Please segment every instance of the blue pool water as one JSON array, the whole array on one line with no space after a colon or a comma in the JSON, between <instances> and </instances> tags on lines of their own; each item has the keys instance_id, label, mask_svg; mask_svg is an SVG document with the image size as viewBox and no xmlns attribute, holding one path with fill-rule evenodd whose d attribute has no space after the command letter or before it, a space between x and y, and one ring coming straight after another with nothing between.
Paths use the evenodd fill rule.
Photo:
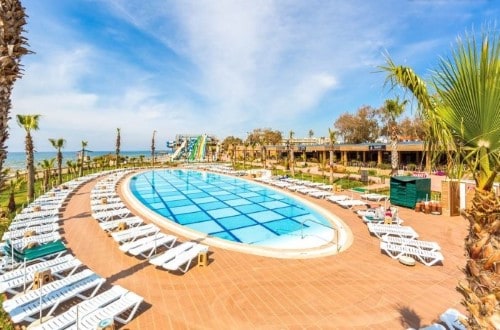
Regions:
<instances>
[{"instance_id":1,"label":"blue pool water","mask_svg":"<svg viewBox=\"0 0 500 330\"><path fill-rule=\"evenodd\" d=\"M241 179L212 173L187 170L174 169L143 172L134 176L130 181L130 189L132 193L143 205L160 215L183 226L219 238L234 242L268 246L273 246L272 242L284 237L302 238L306 235L317 235L318 231L324 231L331 226L326 218L300 201L278 191Z\"/></svg>"}]
</instances>

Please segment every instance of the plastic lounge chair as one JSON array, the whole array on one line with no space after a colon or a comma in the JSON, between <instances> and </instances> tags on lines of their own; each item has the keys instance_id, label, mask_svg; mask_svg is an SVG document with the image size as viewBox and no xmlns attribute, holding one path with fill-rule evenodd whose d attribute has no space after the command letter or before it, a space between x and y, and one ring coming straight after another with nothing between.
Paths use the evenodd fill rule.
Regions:
<instances>
[{"instance_id":1,"label":"plastic lounge chair","mask_svg":"<svg viewBox=\"0 0 500 330\"><path fill-rule=\"evenodd\" d=\"M156 266L161 266L172 259L177 255L189 249L190 249L196 245L196 243L188 241L189 242L184 242L150 259L149 262L150 263Z\"/></svg>"},{"instance_id":2,"label":"plastic lounge chair","mask_svg":"<svg viewBox=\"0 0 500 330\"><path fill-rule=\"evenodd\" d=\"M113 287L87 300L83 301L64 312L47 320L40 324L37 320L29 326L29 330L42 330L65 329L75 324L79 318L107 305L118 299L129 291L118 285L114 285Z\"/></svg>"},{"instance_id":3,"label":"plastic lounge chair","mask_svg":"<svg viewBox=\"0 0 500 330\"><path fill-rule=\"evenodd\" d=\"M432 251L440 251L441 249L438 243L437 242L429 241L425 241L414 239L410 239L393 236L385 235L381 237L382 240L392 244L395 244L406 245L422 249L424 249Z\"/></svg>"},{"instance_id":4,"label":"plastic lounge chair","mask_svg":"<svg viewBox=\"0 0 500 330\"><path fill-rule=\"evenodd\" d=\"M136 256L141 256L145 258L149 258L152 254L156 252L157 249L163 246L170 248L176 243L177 237L172 235L168 235L161 233L153 235L153 237L149 236L143 243L132 248L127 251L130 254Z\"/></svg>"},{"instance_id":5,"label":"plastic lounge chair","mask_svg":"<svg viewBox=\"0 0 500 330\"><path fill-rule=\"evenodd\" d=\"M97 205L93 205L92 204L91 209L93 213L98 213L104 211L116 210L125 208L126 206L123 202L119 201L121 202L110 203Z\"/></svg>"},{"instance_id":6,"label":"plastic lounge chair","mask_svg":"<svg viewBox=\"0 0 500 330\"><path fill-rule=\"evenodd\" d=\"M113 302L86 315L79 319L78 324L73 325L68 329L86 329L93 330L98 328L99 323L103 320L109 319L111 318L124 325L131 321L134 318L137 311L144 298L138 295L133 292L129 291ZM123 318L119 316L128 311L128 318Z\"/></svg>"},{"instance_id":7,"label":"plastic lounge chair","mask_svg":"<svg viewBox=\"0 0 500 330\"><path fill-rule=\"evenodd\" d=\"M115 203L120 202L122 201L120 197L115 197L113 198L107 198L106 201L107 203L111 204ZM91 206L96 205L103 205L101 199L91 199Z\"/></svg>"},{"instance_id":8,"label":"plastic lounge chair","mask_svg":"<svg viewBox=\"0 0 500 330\"><path fill-rule=\"evenodd\" d=\"M30 220L40 218L45 218L57 216L59 212L56 210L51 210L47 211L43 211L24 213L20 213L15 216L13 220L13 221L24 220Z\"/></svg>"},{"instance_id":9,"label":"plastic lounge chair","mask_svg":"<svg viewBox=\"0 0 500 330\"><path fill-rule=\"evenodd\" d=\"M448 328L448 329L452 330L456 329L461 330L466 330L467 328L465 324L461 321L464 321L468 318L457 310L452 308L447 309L444 313L440 315L440 320L445 323Z\"/></svg>"},{"instance_id":10,"label":"plastic lounge chair","mask_svg":"<svg viewBox=\"0 0 500 330\"><path fill-rule=\"evenodd\" d=\"M119 218L122 219L128 217L131 213L129 209L125 207L121 209L113 210L98 212L92 214L92 217L101 222L103 221L107 221L113 219Z\"/></svg>"},{"instance_id":11,"label":"plastic lounge chair","mask_svg":"<svg viewBox=\"0 0 500 330\"><path fill-rule=\"evenodd\" d=\"M350 200L342 200L335 202L342 207L347 208L352 208L355 206L366 206L367 204L365 201L353 199L348 199Z\"/></svg>"},{"instance_id":12,"label":"plastic lounge chair","mask_svg":"<svg viewBox=\"0 0 500 330\"><path fill-rule=\"evenodd\" d=\"M116 232L111 233L111 235L115 241L119 243L131 242L141 237L154 235L161 230L154 224L146 224L146 225L130 228L122 231Z\"/></svg>"},{"instance_id":13,"label":"plastic lounge chair","mask_svg":"<svg viewBox=\"0 0 500 330\"><path fill-rule=\"evenodd\" d=\"M112 220L104 222L100 222L99 225L104 231L109 232L114 230L118 228L121 223L125 223L128 228L138 226L144 223L142 219L137 216L132 216L134 217L130 217L122 219Z\"/></svg>"},{"instance_id":14,"label":"plastic lounge chair","mask_svg":"<svg viewBox=\"0 0 500 330\"><path fill-rule=\"evenodd\" d=\"M62 302L77 297L81 299L86 299L94 296L106 279L101 278L87 268L86 270L65 278L52 282L46 284L40 288L15 297L3 303L4 310L9 313L13 322L18 323L22 321L35 321L32 315L36 314L45 309L50 308L46 316L50 316ZM94 289L88 296L82 294L89 289Z\"/></svg>"},{"instance_id":15,"label":"plastic lounge chair","mask_svg":"<svg viewBox=\"0 0 500 330\"><path fill-rule=\"evenodd\" d=\"M49 223L51 224L47 224L36 226L28 227L21 229L8 231L3 234L2 240L12 239L24 237L29 233L33 233L33 235L34 235L51 232L55 231L59 229L59 224L57 223Z\"/></svg>"},{"instance_id":16,"label":"plastic lounge chair","mask_svg":"<svg viewBox=\"0 0 500 330\"><path fill-rule=\"evenodd\" d=\"M13 278L7 281L0 282L0 293L7 292L12 294L16 294L26 290L32 289L35 271L27 272L21 276ZM82 264L80 260L74 258L65 262L61 262L44 268L45 269L49 269L52 275L56 277L61 278L60 274L64 272L68 272L66 276L71 276ZM23 289L17 289L22 286L26 286ZM62 258L57 258L57 260Z\"/></svg>"},{"instance_id":17,"label":"plastic lounge chair","mask_svg":"<svg viewBox=\"0 0 500 330\"><path fill-rule=\"evenodd\" d=\"M339 201L347 200L351 198L350 197L346 195L335 195L327 197L326 198L327 200L331 202L336 203Z\"/></svg>"},{"instance_id":18,"label":"plastic lounge chair","mask_svg":"<svg viewBox=\"0 0 500 330\"><path fill-rule=\"evenodd\" d=\"M368 223L367 226L370 232L376 236L376 237L380 238L385 235L396 236L404 238L416 239L418 238L418 234L413 228L408 226L390 225L382 224Z\"/></svg>"},{"instance_id":19,"label":"plastic lounge chair","mask_svg":"<svg viewBox=\"0 0 500 330\"><path fill-rule=\"evenodd\" d=\"M402 256L409 256L413 257L417 259L427 266L431 266L445 259L441 253L442 252L426 250L423 249L405 245L392 244L384 241L380 241L380 248L389 256L394 259L398 259Z\"/></svg>"},{"instance_id":20,"label":"plastic lounge chair","mask_svg":"<svg viewBox=\"0 0 500 330\"><path fill-rule=\"evenodd\" d=\"M317 190L308 194L311 196L317 198L324 198L330 196L332 196L332 193L329 192L324 190Z\"/></svg>"},{"instance_id":21,"label":"plastic lounge chair","mask_svg":"<svg viewBox=\"0 0 500 330\"><path fill-rule=\"evenodd\" d=\"M0 275L0 283L5 282L11 280L15 278L24 276L24 274L29 273L33 273L40 270L50 267L57 264L66 262L76 258L72 254L67 254L59 258L53 259L43 262L37 262L25 267L12 270L4 273Z\"/></svg>"},{"instance_id":22,"label":"plastic lounge chair","mask_svg":"<svg viewBox=\"0 0 500 330\"><path fill-rule=\"evenodd\" d=\"M9 229L10 230L17 230L28 227L54 223L58 222L60 220L59 216L56 216L52 217L35 219L21 220L14 221L10 224Z\"/></svg>"},{"instance_id":23,"label":"plastic lounge chair","mask_svg":"<svg viewBox=\"0 0 500 330\"><path fill-rule=\"evenodd\" d=\"M183 273L187 272L191 264L192 260L198 257L199 253L203 252L208 250L208 246L200 244L196 244L196 245L189 249L178 254L174 258L167 262L162 265L163 268L172 271L180 271ZM183 268L182 266L186 266Z\"/></svg>"},{"instance_id":24,"label":"plastic lounge chair","mask_svg":"<svg viewBox=\"0 0 500 330\"><path fill-rule=\"evenodd\" d=\"M52 232L48 233L37 235L26 237L19 238L6 241L9 246L12 245L16 249L21 250L26 248L30 243L35 242L41 245L47 243L56 241L61 239L61 236L59 232ZM6 251L8 255L12 251Z\"/></svg>"}]
</instances>

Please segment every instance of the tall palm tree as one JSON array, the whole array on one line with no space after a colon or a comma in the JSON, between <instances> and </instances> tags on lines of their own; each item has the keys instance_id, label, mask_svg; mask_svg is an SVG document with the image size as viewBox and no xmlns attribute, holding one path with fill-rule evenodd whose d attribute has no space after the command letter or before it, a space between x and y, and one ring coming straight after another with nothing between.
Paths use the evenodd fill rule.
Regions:
<instances>
[{"instance_id":1,"label":"tall palm tree","mask_svg":"<svg viewBox=\"0 0 500 330\"><path fill-rule=\"evenodd\" d=\"M334 145L336 141L336 132L330 128L328 128L328 133L330 144L329 158L330 174L329 183L332 184L333 182L333 163L334 149Z\"/></svg>"},{"instance_id":2,"label":"tall palm tree","mask_svg":"<svg viewBox=\"0 0 500 330\"><path fill-rule=\"evenodd\" d=\"M9 115L11 107L11 94L15 81L22 76L22 71L20 62L22 56L31 53L27 48L27 39L23 36L24 26L26 23L26 16L25 11L21 4L20 0L16 0L6 1L2 0L0 3L0 174L4 174L3 165L7 157L7 148L6 143L9 136L8 127ZM0 186L5 179L5 175L0 175Z\"/></svg>"},{"instance_id":3,"label":"tall palm tree","mask_svg":"<svg viewBox=\"0 0 500 330\"><path fill-rule=\"evenodd\" d=\"M387 79L391 84L401 86L411 92L418 102L419 108L425 117L432 120L428 130L430 134L429 139L435 141L434 148L429 149L436 152L452 150L449 160L457 170L453 173L459 178L463 176L462 170L465 166L472 175L476 184L472 205L462 213L470 224L468 234L465 240L466 264L463 270L467 280L459 282L457 289L463 296L463 303L469 312L468 324L471 329L498 329L498 316L500 312L500 273L499 269L500 261L500 198L496 197L491 187L500 170L500 44L498 32L483 32L479 42L476 36L468 34L463 40L459 38L450 58L443 58L434 74L430 84L436 92L436 96L431 96L424 81L416 75L411 68L395 65L389 58L386 66L382 67L388 74Z\"/></svg>"},{"instance_id":4,"label":"tall palm tree","mask_svg":"<svg viewBox=\"0 0 500 330\"><path fill-rule=\"evenodd\" d=\"M62 183L62 166L63 158L62 151L61 151L64 147L66 143L66 140L61 138L57 139L49 138L49 140L52 146L57 149L57 157L56 155L58 170L58 184L61 185Z\"/></svg>"},{"instance_id":5,"label":"tall palm tree","mask_svg":"<svg viewBox=\"0 0 500 330\"><path fill-rule=\"evenodd\" d=\"M79 172L79 176L83 176L84 170L85 154L86 148L88 144L88 141L86 141L82 140L81 143L82 148L80 152L81 161L80 166Z\"/></svg>"},{"instance_id":6,"label":"tall palm tree","mask_svg":"<svg viewBox=\"0 0 500 330\"><path fill-rule=\"evenodd\" d=\"M398 147L398 132L397 119L404 112L407 100L400 101L398 96L396 99L389 99L385 101L384 105L381 110L384 117L386 117L388 122L387 129L390 135L391 147L391 175L397 175L399 166Z\"/></svg>"},{"instance_id":7,"label":"tall palm tree","mask_svg":"<svg viewBox=\"0 0 500 330\"><path fill-rule=\"evenodd\" d=\"M154 130L153 133L151 147L152 164L152 167L156 166L155 165L155 138L156 130Z\"/></svg>"},{"instance_id":8,"label":"tall palm tree","mask_svg":"<svg viewBox=\"0 0 500 330\"><path fill-rule=\"evenodd\" d=\"M38 124L40 116L39 114L31 115L23 115L17 114L17 122L20 127L25 129L26 133L25 142L26 159L27 175L27 197L29 201L33 200L34 196L35 170L34 163L34 146L32 137L31 132L39 128Z\"/></svg>"},{"instance_id":9,"label":"tall palm tree","mask_svg":"<svg viewBox=\"0 0 500 330\"><path fill-rule=\"evenodd\" d=\"M121 139L120 132L120 128L117 128L116 145L115 151L116 155L116 164L115 162L116 168L119 168L120 154Z\"/></svg>"},{"instance_id":10,"label":"tall palm tree","mask_svg":"<svg viewBox=\"0 0 500 330\"><path fill-rule=\"evenodd\" d=\"M311 128L308 132L309 139L310 139L314 136L314 132Z\"/></svg>"},{"instance_id":11,"label":"tall palm tree","mask_svg":"<svg viewBox=\"0 0 500 330\"><path fill-rule=\"evenodd\" d=\"M291 176L294 177L295 177L294 166L294 156L293 143L293 139L295 132L292 130L290 130L289 135L289 146L290 160L290 164Z\"/></svg>"}]
</instances>

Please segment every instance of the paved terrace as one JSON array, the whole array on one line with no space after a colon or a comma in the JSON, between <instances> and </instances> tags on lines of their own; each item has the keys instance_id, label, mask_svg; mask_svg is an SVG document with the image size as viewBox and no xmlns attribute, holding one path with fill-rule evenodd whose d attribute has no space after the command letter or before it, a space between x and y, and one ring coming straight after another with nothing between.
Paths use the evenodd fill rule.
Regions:
<instances>
[{"instance_id":1,"label":"paved terrace","mask_svg":"<svg viewBox=\"0 0 500 330\"><path fill-rule=\"evenodd\" d=\"M419 233L422 240L438 241L445 259L444 264L428 267L420 263L413 267L405 266L380 252L378 239L370 235L364 223L352 212L325 200L303 197L323 207L343 219L353 232L354 242L348 250L336 256L300 260L278 259L251 255L210 247L209 267L194 267L185 274L179 275L155 268L146 261L126 255L119 250L116 242L102 231L90 213L90 192L95 180L75 191L63 213L63 234L69 248L85 265L106 279L108 284L118 284L143 296L145 300L137 315L124 329L299 329L403 329L428 325L439 320L439 315L451 306L463 311L460 295L455 289L458 280L464 278L460 270L464 264L463 242L468 227L464 218L427 215L402 208L399 215Z\"/></svg>"}]
</instances>

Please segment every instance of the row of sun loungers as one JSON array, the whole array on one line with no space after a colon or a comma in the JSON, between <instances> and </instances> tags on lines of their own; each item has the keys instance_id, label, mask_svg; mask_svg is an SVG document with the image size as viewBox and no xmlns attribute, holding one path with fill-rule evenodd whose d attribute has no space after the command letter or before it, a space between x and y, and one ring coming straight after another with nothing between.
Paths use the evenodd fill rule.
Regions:
<instances>
[{"instance_id":1,"label":"row of sun loungers","mask_svg":"<svg viewBox=\"0 0 500 330\"><path fill-rule=\"evenodd\" d=\"M68 253L59 233L59 212L69 194L78 187L102 174L100 173L71 181L65 184L65 188L52 191L38 198L15 217L7 232L2 236L5 241L0 244L5 255L0 260L0 292L8 295L2 306L14 323L34 322L29 329L96 329L103 319L111 319L126 324L133 318L143 298L119 286L115 286L105 291L100 290L106 281L84 266L79 259ZM64 310L66 305L74 306L56 316L56 311ZM38 322L41 315L44 322ZM49 276L50 280L43 278Z\"/></svg>"},{"instance_id":2,"label":"row of sun loungers","mask_svg":"<svg viewBox=\"0 0 500 330\"><path fill-rule=\"evenodd\" d=\"M187 272L199 254L208 250L207 246L193 242L185 242L174 246L177 242L177 236L161 233L159 227L154 224L145 224L141 217L133 216L125 205L121 208L120 202L116 202L117 195L106 195L106 201L111 200L116 201L107 208L107 204L93 202L101 199L103 187L107 189L110 184L113 188L117 182L108 181L103 183L98 182L92 190L91 199L92 208L99 211L93 213L93 217L98 221L102 229L108 232L113 239L119 244L119 249L125 253L138 257L153 260L162 260L161 264L152 263L154 265L173 272ZM114 204L119 205L115 209Z\"/></svg>"},{"instance_id":3,"label":"row of sun loungers","mask_svg":"<svg viewBox=\"0 0 500 330\"><path fill-rule=\"evenodd\" d=\"M404 257L410 257L421 262L428 267L444 261L444 257L441 252L441 248L437 242L419 240L419 235L411 226L402 226L394 224L367 223L368 230L380 240L380 249L391 258L399 260Z\"/></svg>"},{"instance_id":4,"label":"row of sun loungers","mask_svg":"<svg viewBox=\"0 0 500 330\"><path fill-rule=\"evenodd\" d=\"M360 215L367 224L369 232L380 239L380 249L392 258L398 259L404 256L409 256L413 257L425 265L430 266L443 261L444 258L440 251L439 245L435 242L418 240L419 235L414 229L408 226L401 226L402 220L395 214L389 218L390 222L388 225L386 217L364 212ZM389 196L373 193L360 194L360 199L355 199L346 195L339 195L331 193L329 189L323 190L313 188L309 185L294 179L281 179L265 178L256 180L282 188L319 198L323 198L344 208L351 209L358 207L369 207L369 201L379 202L387 200Z\"/></svg>"}]
</instances>

